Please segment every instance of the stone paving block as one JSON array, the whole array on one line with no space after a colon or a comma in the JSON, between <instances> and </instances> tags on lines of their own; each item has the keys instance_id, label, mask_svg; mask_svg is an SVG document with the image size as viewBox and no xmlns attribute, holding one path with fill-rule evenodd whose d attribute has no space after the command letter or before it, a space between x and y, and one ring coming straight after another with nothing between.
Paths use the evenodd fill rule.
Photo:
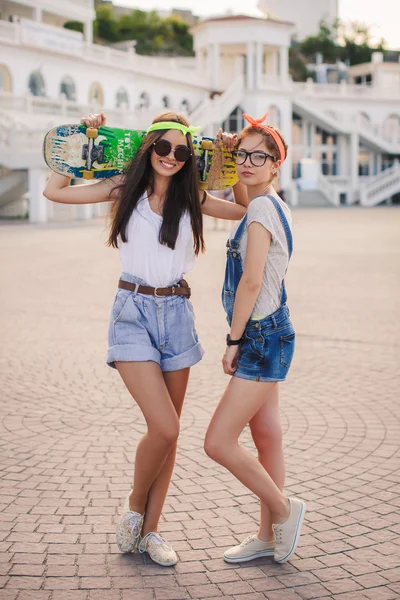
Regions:
<instances>
[{"instance_id":1,"label":"stone paving block","mask_svg":"<svg viewBox=\"0 0 400 600\"><path fill-rule=\"evenodd\" d=\"M0 278L8 293L0 298L0 327L7 341L5 357L7 368L0 373L0 444L5 457L0 470L0 567L0 600L133 600L179 600L225 598L229 600L308 600L398 600L399 594L400 477L398 473L398 383L400 372L395 344L400 337L400 319L394 304L398 253L397 207L386 207L365 211L355 208L293 211L297 247L288 278L290 307L297 334L297 348L289 380L281 389L281 408L287 470L286 490L308 501L304 531L297 551L291 562L277 566L271 558L231 566L222 560L223 550L257 531L259 513L258 500L203 453L203 436L214 408L228 381L220 369L226 325L218 295L223 275L227 231L214 231L206 224L207 255L200 257L190 278L197 318L197 330L208 352L201 363L192 370L182 421L176 467L161 524L161 532L176 547L181 562L167 570L138 555L122 556L115 545L115 525L132 476L135 447L144 431L144 422L117 375L104 365L105 340L109 308L118 274L116 255L98 243L104 229L104 222L42 226L8 224L1 227L0 247L8 259L0 264ZM14 277L25 264L46 265L46 305L43 311L43 287L34 269L23 271L23 277ZM255 451L248 429L240 437L246 448ZM349 289L356 310L348 310Z\"/></svg>"}]
</instances>

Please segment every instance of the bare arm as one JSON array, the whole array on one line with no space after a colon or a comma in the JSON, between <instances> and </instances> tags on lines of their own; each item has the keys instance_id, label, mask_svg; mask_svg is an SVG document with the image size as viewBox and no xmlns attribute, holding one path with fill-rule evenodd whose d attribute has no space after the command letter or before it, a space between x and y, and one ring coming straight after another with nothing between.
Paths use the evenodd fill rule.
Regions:
<instances>
[{"instance_id":1,"label":"bare arm","mask_svg":"<svg viewBox=\"0 0 400 600\"><path fill-rule=\"evenodd\" d=\"M233 340L241 339L252 313L261 288L264 269L271 243L271 233L267 230L259 222L252 222L248 228L248 236L246 256L243 273L238 286L235 299L233 316L230 335ZM232 375L236 368L236 360L239 346L229 346L226 350L223 360L223 369L226 374Z\"/></svg>"},{"instance_id":2,"label":"bare arm","mask_svg":"<svg viewBox=\"0 0 400 600\"><path fill-rule=\"evenodd\" d=\"M93 184L70 186L70 178L53 172L50 177L43 192L44 196L50 200L61 203L70 204L87 204L103 202L115 200L116 196L115 187L120 183L122 176L116 176L109 179L105 179Z\"/></svg>"},{"instance_id":3,"label":"bare arm","mask_svg":"<svg viewBox=\"0 0 400 600\"><path fill-rule=\"evenodd\" d=\"M240 220L246 212L247 204L242 204L247 198L247 193L245 198L241 189L238 194L241 201L241 203L231 202L227 200L220 199L212 195L207 192L205 202L201 206L203 214L217 218L228 220ZM234 185L234 189L235 201L236 199L236 193Z\"/></svg>"},{"instance_id":4,"label":"bare arm","mask_svg":"<svg viewBox=\"0 0 400 600\"><path fill-rule=\"evenodd\" d=\"M113 189L122 181L122 176L117 176L88 185L82 185L70 186L70 178L53 172L50 176L43 192L44 196L50 200L61 203L70 204L89 204L110 201L116 199L117 194ZM82 117L80 122L89 127L97 128L106 124L106 117L103 112L99 114L92 114Z\"/></svg>"}]
</instances>

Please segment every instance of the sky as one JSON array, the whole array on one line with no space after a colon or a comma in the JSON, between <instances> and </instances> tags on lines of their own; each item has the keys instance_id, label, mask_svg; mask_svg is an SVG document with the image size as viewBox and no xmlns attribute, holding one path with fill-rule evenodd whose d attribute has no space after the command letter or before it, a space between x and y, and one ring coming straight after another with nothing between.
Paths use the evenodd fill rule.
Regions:
<instances>
[{"instance_id":1,"label":"sky","mask_svg":"<svg viewBox=\"0 0 400 600\"><path fill-rule=\"evenodd\" d=\"M369 26L374 39L378 40L382 37L386 39L389 48L400 49L400 0L345 0L339 0L339 18L344 21L361 21ZM144 10L168 10L172 8L190 9L194 14L203 17L223 13L229 10L235 13L248 14L256 16L262 16L257 7L257 0L125 0L114 0L114 3Z\"/></svg>"}]
</instances>

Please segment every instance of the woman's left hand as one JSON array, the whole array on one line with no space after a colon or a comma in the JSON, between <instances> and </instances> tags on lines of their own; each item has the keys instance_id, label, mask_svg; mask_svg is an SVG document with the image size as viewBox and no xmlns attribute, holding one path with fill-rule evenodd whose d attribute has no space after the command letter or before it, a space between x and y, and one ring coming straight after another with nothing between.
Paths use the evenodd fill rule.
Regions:
<instances>
[{"instance_id":1,"label":"woman's left hand","mask_svg":"<svg viewBox=\"0 0 400 600\"><path fill-rule=\"evenodd\" d=\"M227 346L222 361L224 373L228 375L233 375L236 369L237 357L239 349L239 345L234 345L230 346Z\"/></svg>"},{"instance_id":2,"label":"woman's left hand","mask_svg":"<svg viewBox=\"0 0 400 600\"><path fill-rule=\"evenodd\" d=\"M223 132L221 127L217 133L216 138L217 140L221 140L227 149L227 150L232 152L235 150L238 136L237 136L236 132L235 134L231 133Z\"/></svg>"}]
</instances>

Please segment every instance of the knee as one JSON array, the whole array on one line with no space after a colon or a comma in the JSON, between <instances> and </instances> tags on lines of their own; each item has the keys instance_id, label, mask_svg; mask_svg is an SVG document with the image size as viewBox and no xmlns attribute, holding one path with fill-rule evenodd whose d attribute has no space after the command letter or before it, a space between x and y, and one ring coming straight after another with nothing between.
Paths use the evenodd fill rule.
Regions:
<instances>
[{"instance_id":1,"label":"knee","mask_svg":"<svg viewBox=\"0 0 400 600\"><path fill-rule=\"evenodd\" d=\"M204 443L204 450L208 457L209 457L216 462L223 465L226 461L227 452L227 444L225 444L221 436L214 432L207 432Z\"/></svg>"},{"instance_id":2,"label":"knee","mask_svg":"<svg viewBox=\"0 0 400 600\"><path fill-rule=\"evenodd\" d=\"M167 450L172 447L177 442L179 435L180 430L179 425L179 421L175 422L177 423L166 424L161 427L155 428L148 432L154 439L159 445L165 446Z\"/></svg>"}]
</instances>

